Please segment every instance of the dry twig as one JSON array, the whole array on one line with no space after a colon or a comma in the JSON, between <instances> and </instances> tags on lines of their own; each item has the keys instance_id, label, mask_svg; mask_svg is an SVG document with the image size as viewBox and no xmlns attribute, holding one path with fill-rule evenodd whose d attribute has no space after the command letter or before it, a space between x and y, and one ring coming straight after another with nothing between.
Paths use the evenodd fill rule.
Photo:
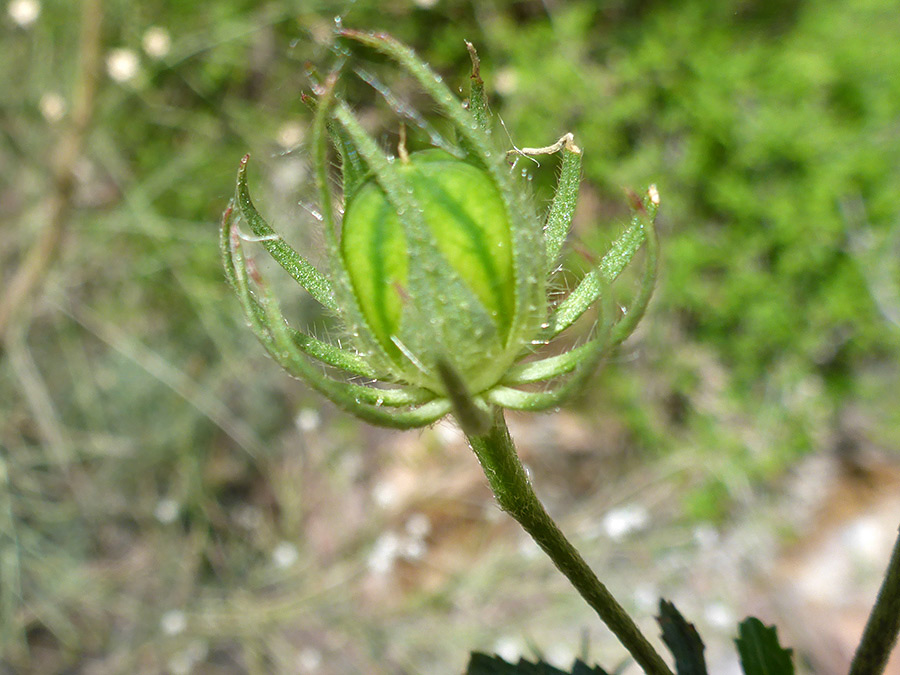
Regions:
<instances>
[{"instance_id":1,"label":"dry twig","mask_svg":"<svg viewBox=\"0 0 900 675\"><path fill-rule=\"evenodd\" d=\"M74 91L72 113L53 153L52 166L52 182L48 203L48 218L45 226L6 286L6 290L0 298L0 339L5 339L13 321L30 296L42 283L56 256L72 211L75 182L75 169L92 119L100 71L102 8L102 0L83 0L79 58Z\"/></svg>"}]
</instances>

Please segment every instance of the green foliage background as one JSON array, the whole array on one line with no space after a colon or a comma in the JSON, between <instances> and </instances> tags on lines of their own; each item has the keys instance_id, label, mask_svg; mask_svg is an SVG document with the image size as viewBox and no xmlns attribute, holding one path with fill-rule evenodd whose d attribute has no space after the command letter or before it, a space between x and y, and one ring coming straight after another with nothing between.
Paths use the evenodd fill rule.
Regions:
<instances>
[{"instance_id":1,"label":"green foliage background","mask_svg":"<svg viewBox=\"0 0 900 675\"><path fill-rule=\"evenodd\" d=\"M254 152L260 206L276 227L308 250L321 244L301 203L311 202L303 144L286 155L276 140L285 123L307 124L305 61L327 64L330 26L339 13L347 26L385 29L414 46L451 83L465 86L468 64L463 38L477 45L493 106L518 146L541 146L572 130L585 151L585 176L575 238L578 248L601 250L627 216L622 188L657 184L663 200L661 232L665 257L659 291L643 330L575 405L583 418L614 419L634 452L648 463L679 453L688 458L681 507L688 518L721 520L754 492L771 488L804 453L898 447L900 431L896 391L900 350L900 41L900 12L887 0L566 2L438 0L430 9L404 2L225 1L204 3L111 0L105 4L104 47L140 50L143 31L156 24L170 31L173 49L159 61L143 55L137 78L121 85L103 76L64 246L23 322L11 332L0 361L0 670L43 658L50 669L102 659L111 672L155 672L169 645L157 629L165 607L201 608L225 596L232 614L191 629L213 643L210 660L233 658L250 672L281 671L267 640L281 610L254 603L259 594L300 583L272 572L266 555L279 541L301 537L309 502L291 470L310 471L292 423L299 408L321 407L327 448L316 466L332 490L350 489L354 481L330 468L370 445L373 432L336 413L262 357L223 281L216 245L216 222L230 195L238 158ZM4 15L0 32L0 280L6 284L43 224L51 161L60 126L41 117L40 100L48 91L71 97L79 14L67 0L45 0L38 22L23 30ZM389 636L367 633L368 647L346 656L343 672L361 672L386 658ZM263 505L263 523L241 530L226 515L245 502ZM167 497L182 505L176 529L160 527L153 510ZM548 200L555 167L549 162L533 171L537 199ZM352 602L319 606L322 622L353 621ZM296 298L295 314L327 330L310 305ZM329 563L340 577L339 559L362 555L351 546ZM374 98L360 89L361 109Z\"/></svg>"}]
</instances>

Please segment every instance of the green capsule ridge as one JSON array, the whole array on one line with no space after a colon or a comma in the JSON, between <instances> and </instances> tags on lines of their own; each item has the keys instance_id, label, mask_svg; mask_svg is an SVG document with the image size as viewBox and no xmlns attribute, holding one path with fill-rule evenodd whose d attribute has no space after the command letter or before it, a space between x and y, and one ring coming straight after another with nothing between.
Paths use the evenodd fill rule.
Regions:
<instances>
[{"instance_id":1,"label":"green capsule ridge","mask_svg":"<svg viewBox=\"0 0 900 675\"><path fill-rule=\"evenodd\" d=\"M509 217L502 196L488 173L441 150L431 149L411 154L407 161L398 162L398 169L423 212L423 218L441 256L471 291L494 321L499 344L485 345L484 354L494 354L506 344L515 312L515 278ZM340 248L354 294L371 331L390 356L399 364L404 359L392 337L398 337L406 303L413 301L406 293L409 266L418 262L410 259L400 218L377 183L370 179L358 188L348 201L343 219ZM460 311L460 321L465 321L464 311Z\"/></svg>"}]
</instances>

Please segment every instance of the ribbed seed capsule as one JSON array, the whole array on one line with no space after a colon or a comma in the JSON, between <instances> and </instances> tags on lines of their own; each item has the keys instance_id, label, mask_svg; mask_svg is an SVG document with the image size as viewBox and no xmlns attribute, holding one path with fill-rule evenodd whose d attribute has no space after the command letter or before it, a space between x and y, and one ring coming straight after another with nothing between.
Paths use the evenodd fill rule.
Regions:
<instances>
[{"instance_id":1,"label":"ribbed seed capsule","mask_svg":"<svg viewBox=\"0 0 900 675\"><path fill-rule=\"evenodd\" d=\"M496 329L487 337L493 344L483 345L486 358L501 351L509 335L515 311L515 280L509 217L501 194L487 173L442 151L433 149L412 154L398 166L399 172L422 211L423 220L440 255L493 319ZM360 308L373 334L391 357L402 367L404 359L393 338L399 337L407 305L418 300L407 296L407 283L411 266L423 263L411 258L401 219L376 181L368 180L348 199L342 226L341 254ZM417 303L426 306L440 305L442 287L434 283L435 303ZM464 313L461 307L445 307L446 311ZM484 364L469 364L475 371ZM441 342L444 336L437 335L434 340Z\"/></svg>"}]
</instances>

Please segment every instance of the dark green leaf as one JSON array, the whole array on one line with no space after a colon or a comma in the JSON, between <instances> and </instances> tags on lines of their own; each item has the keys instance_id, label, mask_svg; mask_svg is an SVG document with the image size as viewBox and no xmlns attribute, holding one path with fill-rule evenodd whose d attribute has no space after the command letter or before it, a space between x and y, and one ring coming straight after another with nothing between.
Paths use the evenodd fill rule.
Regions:
<instances>
[{"instance_id":1,"label":"dark green leaf","mask_svg":"<svg viewBox=\"0 0 900 675\"><path fill-rule=\"evenodd\" d=\"M483 653L472 652L465 675L608 675L607 671L598 666L590 667L580 660L576 660L571 671L563 671L542 661L535 663L522 659L516 664L512 664L495 655L491 656Z\"/></svg>"},{"instance_id":2,"label":"dark green leaf","mask_svg":"<svg viewBox=\"0 0 900 675\"><path fill-rule=\"evenodd\" d=\"M792 650L781 647L778 640L776 627L772 626L766 626L757 618L751 617L744 620L739 626L739 637L735 640L745 675L793 675Z\"/></svg>"},{"instance_id":3,"label":"dark green leaf","mask_svg":"<svg viewBox=\"0 0 900 675\"><path fill-rule=\"evenodd\" d=\"M707 670L703 654L704 650L704 645L694 625L686 621L681 614L670 601L660 599L660 613L657 620L662 630L663 640L675 658L676 671L678 675L707 675Z\"/></svg>"}]
</instances>

